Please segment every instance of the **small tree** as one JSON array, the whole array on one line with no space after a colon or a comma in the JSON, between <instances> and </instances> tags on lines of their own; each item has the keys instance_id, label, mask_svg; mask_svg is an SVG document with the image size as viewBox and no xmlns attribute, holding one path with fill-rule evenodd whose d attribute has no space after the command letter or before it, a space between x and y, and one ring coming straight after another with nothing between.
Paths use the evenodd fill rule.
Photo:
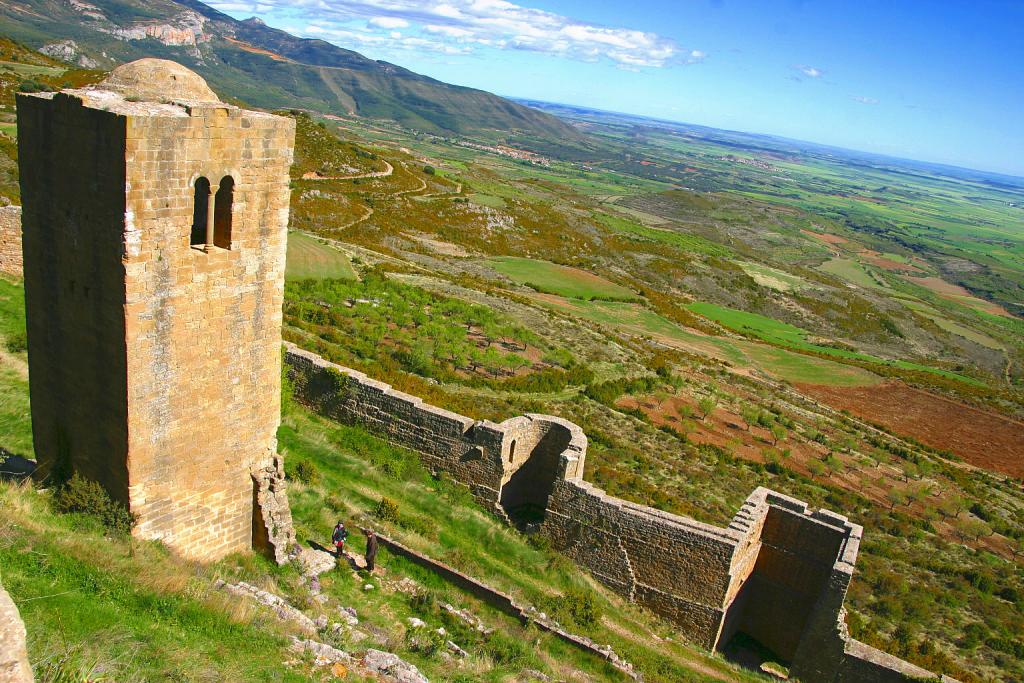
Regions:
<instances>
[{"instance_id":1,"label":"small tree","mask_svg":"<svg viewBox=\"0 0 1024 683\"><path fill-rule=\"evenodd\" d=\"M755 406L745 406L741 411L741 416L745 423L747 431L756 423L758 417L759 411Z\"/></svg>"},{"instance_id":2,"label":"small tree","mask_svg":"<svg viewBox=\"0 0 1024 683\"><path fill-rule=\"evenodd\" d=\"M939 513L946 517L958 517L966 507L966 500L959 496L952 496L941 503L938 509Z\"/></svg>"},{"instance_id":3,"label":"small tree","mask_svg":"<svg viewBox=\"0 0 1024 683\"><path fill-rule=\"evenodd\" d=\"M903 506L907 504L907 497L905 493L898 489L891 489L887 492L886 497L890 504L890 510L894 509L897 506Z\"/></svg>"},{"instance_id":4,"label":"small tree","mask_svg":"<svg viewBox=\"0 0 1024 683\"><path fill-rule=\"evenodd\" d=\"M825 471L825 466L820 460L814 459L810 459L807 464L808 469L813 477L820 477Z\"/></svg>"},{"instance_id":5,"label":"small tree","mask_svg":"<svg viewBox=\"0 0 1024 683\"><path fill-rule=\"evenodd\" d=\"M830 455L825 459L824 464L828 470L830 479L835 473L841 473L843 469L843 463L838 458L833 455Z\"/></svg>"},{"instance_id":6,"label":"small tree","mask_svg":"<svg viewBox=\"0 0 1024 683\"><path fill-rule=\"evenodd\" d=\"M958 519L954 526L956 534L963 540L972 539L975 541L979 540L982 536L991 536L994 532L989 525L980 520L969 518Z\"/></svg>"},{"instance_id":7,"label":"small tree","mask_svg":"<svg viewBox=\"0 0 1024 683\"><path fill-rule=\"evenodd\" d=\"M773 437L773 445L777 445L780 440L785 440L787 435L787 431L785 427L777 423L772 425L771 429L771 433Z\"/></svg>"},{"instance_id":8,"label":"small tree","mask_svg":"<svg viewBox=\"0 0 1024 683\"><path fill-rule=\"evenodd\" d=\"M711 395L710 396L700 399L698 406L702 414L702 421L704 420L714 411L718 404L717 396Z\"/></svg>"}]
</instances>

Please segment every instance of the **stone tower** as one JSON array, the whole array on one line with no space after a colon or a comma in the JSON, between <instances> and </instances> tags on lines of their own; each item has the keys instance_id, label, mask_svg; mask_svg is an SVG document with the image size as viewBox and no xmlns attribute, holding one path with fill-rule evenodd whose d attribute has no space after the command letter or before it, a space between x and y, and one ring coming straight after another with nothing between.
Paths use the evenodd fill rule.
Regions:
<instances>
[{"instance_id":1,"label":"stone tower","mask_svg":"<svg viewBox=\"0 0 1024 683\"><path fill-rule=\"evenodd\" d=\"M74 472L98 482L139 516L135 536L162 540L185 557L206 561L255 546L270 547L281 561L292 534L276 440L280 414L282 304L294 121L222 103L200 76L174 62L146 59L121 66L95 88L18 96L19 153L23 203L24 259L33 432L41 477L63 478Z\"/></svg>"}]
</instances>

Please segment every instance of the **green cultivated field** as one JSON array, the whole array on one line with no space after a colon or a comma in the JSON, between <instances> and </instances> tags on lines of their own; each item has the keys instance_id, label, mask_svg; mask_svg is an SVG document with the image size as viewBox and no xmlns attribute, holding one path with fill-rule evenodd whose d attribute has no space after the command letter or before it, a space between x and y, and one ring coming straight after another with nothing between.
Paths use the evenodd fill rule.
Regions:
<instances>
[{"instance_id":1,"label":"green cultivated field","mask_svg":"<svg viewBox=\"0 0 1024 683\"><path fill-rule=\"evenodd\" d=\"M760 315L724 307L704 302L693 302L688 308L735 331L753 336L775 345L834 356L839 359L849 359L894 366L903 369L927 372L974 385L983 385L977 380L963 375L938 368L902 360L887 360L871 355L834 347L811 343L806 340L807 332L801 328Z\"/></svg>"},{"instance_id":2,"label":"green cultivated field","mask_svg":"<svg viewBox=\"0 0 1024 683\"><path fill-rule=\"evenodd\" d=\"M337 249L313 237L300 232L290 232L288 236L286 278L290 280L298 280L310 278L343 279L355 279L356 275L346 255Z\"/></svg>"},{"instance_id":3,"label":"green cultivated field","mask_svg":"<svg viewBox=\"0 0 1024 683\"><path fill-rule=\"evenodd\" d=\"M587 300L634 300L639 298L634 292L586 271L539 260L515 257L495 257L489 261L492 268L516 282L532 287L538 291Z\"/></svg>"}]
</instances>

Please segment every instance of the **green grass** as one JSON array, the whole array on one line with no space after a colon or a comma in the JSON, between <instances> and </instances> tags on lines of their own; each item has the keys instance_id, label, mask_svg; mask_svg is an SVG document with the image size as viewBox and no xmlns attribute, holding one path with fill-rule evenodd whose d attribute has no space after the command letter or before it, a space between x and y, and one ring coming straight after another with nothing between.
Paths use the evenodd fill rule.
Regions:
<instances>
[{"instance_id":1,"label":"green grass","mask_svg":"<svg viewBox=\"0 0 1024 683\"><path fill-rule=\"evenodd\" d=\"M300 232L290 232L288 238L286 278L290 280L297 280L310 278L343 279L353 280L357 277L348 258L343 252L313 237Z\"/></svg>"},{"instance_id":2,"label":"green grass","mask_svg":"<svg viewBox=\"0 0 1024 683\"><path fill-rule=\"evenodd\" d=\"M5 61L0 61L0 71L5 70L10 70L22 77L29 78L40 76L59 76L67 70L66 68Z\"/></svg>"},{"instance_id":3,"label":"green grass","mask_svg":"<svg viewBox=\"0 0 1024 683\"><path fill-rule=\"evenodd\" d=\"M818 269L842 280L862 287L878 289L883 288L865 269L863 265L855 260L847 258L834 258L818 266Z\"/></svg>"},{"instance_id":4,"label":"green grass","mask_svg":"<svg viewBox=\"0 0 1024 683\"><path fill-rule=\"evenodd\" d=\"M539 291L585 300L636 300L640 298L632 290L585 271L540 260L508 256L491 258L489 262L492 268L516 282L527 285Z\"/></svg>"},{"instance_id":5,"label":"green grass","mask_svg":"<svg viewBox=\"0 0 1024 683\"><path fill-rule=\"evenodd\" d=\"M901 298L900 302L905 306L931 320L939 327L953 334L957 335L991 349L998 350L1006 349L1002 344L988 335L967 327L948 318L926 304Z\"/></svg>"},{"instance_id":6,"label":"green grass","mask_svg":"<svg viewBox=\"0 0 1024 683\"><path fill-rule=\"evenodd\" d=\"M734 366L757 369L785 381L796 383L802 382L840 386L862 386L876 383L880 379L870 372L827 359L819 358L759 343L728 339L691 332L658 314L638 304L625 302L558 300L546 299L541 303L587 320L631 335L648 336L668 345L721 360Z\"/></svg>"},{"instance_id":7,"label":"green grass","mask_svg":"<svg viewBox=\"0 0 1024 683\"><path fill-rule=\"evenodd\" d=\"M615 232L665 244L675 247L685 252L696 253L713 256L726 257L732 253L727 248L709 241L699 236L668 229L650 227L616 216L601 213L596 215L600 222Z\"/></svg>"},{"instance_id":8,"label":"green grass","mask_svg":"<svg viewBox=\"0 0 1024 683\"><path fill-rule=\"evenodd\" d=\"M786 292L808 288L810 284L804 279L781 270L760 264L748 262L737 262L739 266L760 285L781 292Z\"/></svg>"},{"instance_id":9,"label":"green grass","mask_svg":"<svg viewBox=\"0 0 1024 683\"><path fill-rule=\"evenodd\" d=\"M798 327L760 315L705 302L695 302L688 305L689 309L737 332L747 334L772 344L794 349L814 352L839 358L892 366L903 369L927 372L977 386L984 386L983 383L973 378L939 368L903 360L887 360L868 354L812 343L806 340L808 332Z\"/></svg>"},{"instance_id":10,"label":"green grass","mask_svg":"<svg viewBox=\"0 0 1024 683\"><path fill-rule=\"evenodd\" d=\"M98 522L83 515L57 515L51 510L48 497L11 483L0 483L0 517L6 525L0 548L3 584L16 602L28 631L30 655L40 680L51 665L66 657L65 673L80 672L67 680L97 680L85 673L95 666L117 681L168 681L213 676L218 680L299 681L309 679L280 665L288 657L286 638L266 616L250 615L234 610L227 599L215 593L211 582L219 567L200 569L171 557L159 544L143 543L131 547L126 536L106 537Z\"/></svg>"},{"instance_id":11,"label":"green grass","mask_svg":"<svg viewBox=\"0 0 1024 683\"><path fill-rule=\"evenodd\" d=\"M478 205L488 207L495 209L502 209L506 207L506 201L502 197L488 194L478 193L473 193L469 195L470 201Z\"/></svg>"}]
</instances>

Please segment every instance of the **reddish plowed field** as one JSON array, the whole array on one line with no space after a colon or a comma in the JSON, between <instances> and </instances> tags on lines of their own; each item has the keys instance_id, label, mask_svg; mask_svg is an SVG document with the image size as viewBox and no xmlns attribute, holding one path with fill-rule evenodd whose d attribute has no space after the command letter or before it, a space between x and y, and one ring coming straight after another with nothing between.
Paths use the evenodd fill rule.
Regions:
<instances>
[{"instance_id":1,"label":"reddish plowed field","mask_svg":"<svg viewBox=\"0 0 1024 683\"><path fill-rule=\"evenodd\" d=\"M930 446L952 452L973 465L1024 479L1024 423L913 388L896 380L869 387L842 387L811 385L799 385L801 391L836 409L844 409L861 418L886 427L895 433L913 437Z\"/></svg>"}]
</instances>

